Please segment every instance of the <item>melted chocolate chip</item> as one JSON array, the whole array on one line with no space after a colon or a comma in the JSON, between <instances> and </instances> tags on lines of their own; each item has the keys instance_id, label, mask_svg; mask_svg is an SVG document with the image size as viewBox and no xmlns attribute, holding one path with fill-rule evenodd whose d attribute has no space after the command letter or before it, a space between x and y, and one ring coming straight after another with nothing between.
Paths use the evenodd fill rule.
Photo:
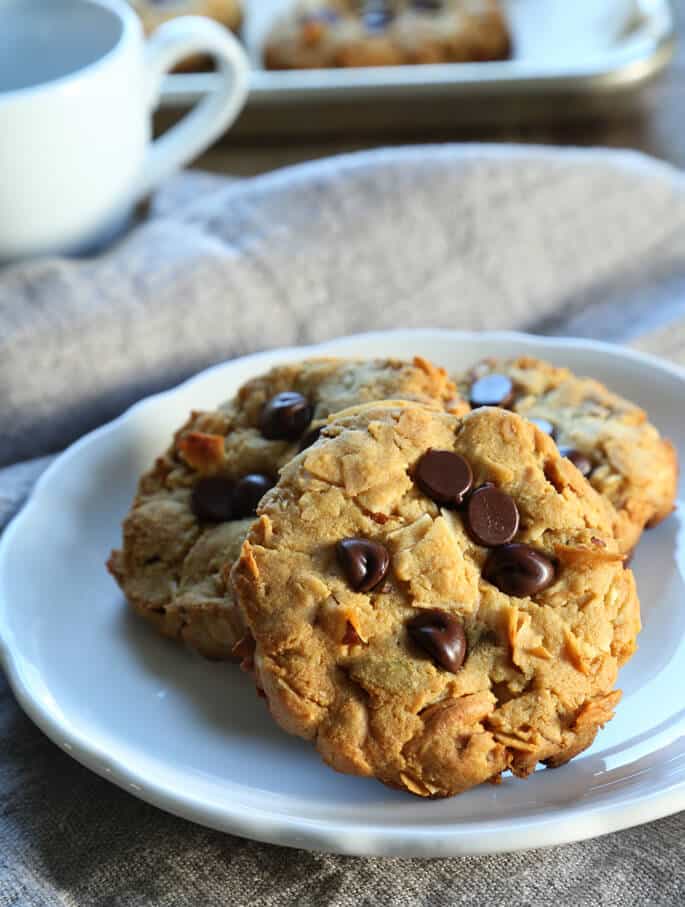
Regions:
<instances>
[{"instance_id":1,"label":"melted chocolate chip","mask_svg":"<svg viewBox=\"0 0 685 907\"><path fill-rule=\"evenodd\" d=\"M509 495L492 485L486 485L474 490L468 499L466 515L466 525L473 539L480 545L492 548L512 541L519 527L519 513L515 502Z\"/></svg>"},{"instance_id":2,"label":"melted chocolate chip","mask_svg":"<svg viewBox=\"0 0 685 907\"><path fill-rule=\"evenodd\" d=\"M301 452L314 444L318 439L324 426L322 425L306 432L300 442L298 449Z\"/></svg>"},{"instance_id":3,"label":"melted chocolate chip","mask_svg":"<svg viewBox=\"0 0 685 907\"><path fill-rule=\"evenodd\" d=\"M544 554L525 544L512 543L493 549L483 567L483 577L504 593L512 596L521 597L533 596L547 588L556 580L556 569L554 563Z\"/></svg>"},{"instance_id":4,"label":"melted chocolate chip","mask_svg":"<svg viewBox=\"0 0 685 907\"><path fill-rule=\"evenodd\" d=\"M223 476L200 478L193 487L191 499L191 507L194 514L201 520L211 522L224 522L233 519L233 482Z\"/></svg>"},{"instance_id":5,"label":"melted chocolate chip","mask_svg":"<svg viewBox=\"0 0 685 907\"><path fill-rule=\"evenodd\" d=\"M363 16L363 22L368 31L378 31L384 29L394 18L393 14L383 3L379 3L377 8L373 8L366 11Z\"/></svg>"},{"instance_id":6,"label":"melted chocolate chip","mask_svg":"<svg viewBox=\"0 0 685 907\"><path fill-rule=\"evenodd\" d=\"M473 479L472 471L469 463L460 455L451 451L430 449L417 462L414 472L414 480L423 493L439 504L445 506L456 506L462 503L472 485Z\"/></svg>"},{"instance_id":7,"label":"melted chocolate chip","mask_svg":"<svg viewBox=\"0 0 685 907\"><path fill-rule=\"evenodd\" d=\"M277 394L266 403L262 411L260 421L260 429L263 436L270 440L297 440L303 433L313 418L313 408L307 399L299 393L288 391Z\"/></svg>"},{"instance_id":8,"label":"melted chocolate chip","mask_svg":"<svg viewBox=\"0 0 685 907\"><path fill-rule=\"evenodd\" d=\"M591 461L586 455L579 451L570 447L562 446L559 450L560 455L570 460L581 473L585 477L589 476L593 469L593 465Z\"/></svg>"},{"instance_id":9,"label":"melted chocolate chip","mask_svg":"<svg viewBox=\"0 0 685 907\"><path fill-rule=\"evenodd\" d=\"M540 430L554 439L556 432L556 427L549 421L543 418L530 418L529 421L536 425Z\"/></svg>"},{"instance_id":10,"label":"melted chocolate chip","mask_svg":"<svg viewBox=\"0 0 685 907\"><path fill-rule=\"evenodd\" d=\"M473 408L484 406L497 406L506 407L510 405L513 400L513 386L511 381L507 376L493 373L476 380L471 386L470 393L470 402Z\"/></svg>"},{"instance_id":11,"label":"melted chocolate chip","mask_svg":"<svg viewBox=\"0 0 685 907\"><path fill-rule=\"evenodd\" d=\"M390 560L388 552L384 546L377 542L368 539L351 537L339 541L336 546L336 552L338 560L346 575L352 589L358 592L368 592L381 583L389 570Z\"/></svg>"},{"instance_id":12,"label":"melted chocolate chip","mask_svg":"<svg viewBox=\"0 0 685 907\"><path fill-rule=\"evenodd\" d=\"M422 649L441 667L455 674L461 668L466 657L467 643L462 623L453 614L437 609L422 611L408 622L407 627L409 635L414 642Z\"/></svg>"},{"instance_id":13,"label":"melted chocolate chip","mask_svg":"<svg viewBox=\"0 0 685 907\"><path fill-rule=\"evenodd\" d=\"M253 473L243 477L234 485L232 501L233 519L239 519L254 515L260 500L269 489L273 487L275 483L273 478L264 474Z\"/></svg>"}]
</instances>

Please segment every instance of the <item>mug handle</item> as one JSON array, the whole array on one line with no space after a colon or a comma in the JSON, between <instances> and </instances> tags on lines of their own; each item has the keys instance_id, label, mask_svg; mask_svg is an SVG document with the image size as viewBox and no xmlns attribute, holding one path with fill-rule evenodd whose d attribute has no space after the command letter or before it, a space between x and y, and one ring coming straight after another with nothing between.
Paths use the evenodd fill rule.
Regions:
<instances>
[{"instance_id":1,"label":"mug handle","mask_svg":"<svg viewBox=\"0 0 685 907\"><path fill-rule=\"evenodd\" d=\"M172 20L157 28L147 42L145 65L147 77L148 106L151 112L158 106L164 77L181 60L195 54L211 55L216 62L221 81L218 87L209 93L176 125L169 129L149 146L135 195L137 201L145 196L175 171L201 153L235 121L247 98L249 64L245 53L238 41L230 32L209 19L190 16Z\"/></svg>"}]
</instances>

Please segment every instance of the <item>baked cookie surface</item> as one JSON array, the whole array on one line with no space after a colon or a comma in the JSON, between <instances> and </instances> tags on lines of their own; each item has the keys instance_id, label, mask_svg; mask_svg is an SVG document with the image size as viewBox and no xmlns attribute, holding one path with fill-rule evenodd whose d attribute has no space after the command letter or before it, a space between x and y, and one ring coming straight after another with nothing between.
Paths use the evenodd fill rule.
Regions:
<instances>
[{"instance_id":1,"label":"baked cookie surface","mask_svg":"<svg viewBox=\"0 0 685 907\"><path fill-rule=\"evenodd\" d=\"M369 776L422 796L451 796L509 770L525 778L540 761L557 766L589 746L599 728L609 719L621 694L614 689L618 668L633 653L640 622L635 584L612 535L612 510L544 433L504 409L483 408L461 417L416 405L387 402L354 408L333 418L314 445L284 467L278 485L267 494L232 573L233 587L256 645L250 663L274 717L285 730L313 741L325 761L339 771Z\"/></svg>"},{"instance_id":2,"label":"baked cookie surface","mask_svg":"<svg viewBox=\"0 0 685 907\"><path fill-rule=\"evenodd\" d=\"M133 504L123 523L123 547L112 552L107 565L133 608L166 636L179 639L209 658L227 658L244 634L244 625L222 574L223 563L236 559L261 495L276 481L278 470L302 448L316 439L317 427L332 412L361 402L394 397L421 401L462 413L469 407L456 397L456 389L443 370L418 357L414 361L317 359L280 366L246 383L232 400L210 412L195 412L177 432L170 447L141 478Z\"/></svg>"},{"instance_id":3,"label":"baked cookie surface","mask_svg":"<svg viewBox=\"0 0 685 907\"><path fill-rule=\"evenodd\" d=\"M507 360L489 359L478 364L458 382L461 392L476 406L483 402L501 404L527 418L537 420L545 430L551 432L559 448L586 474L591 485L611 502L616 511L614 528L621 550L627 553L634 549L645 526L654 526L672 512L677 491L678 469L677 454L672 444L661 436L638 406L612 392L595 379L577 377L570 371L530 357Z\"/></svg>"},{"instance_id":4,"label":"baked cookie surface","mask_svg":"<svg viewBox=\"0 0 685 907\"><path fill-rule=\"evenodd\" d=\"M504 59L510 55L510 38L505 18L496 0L300 0L290 11L276 22L265 42L264 59L266 67L272 69L350 67L450 62L462 62Z\"/></svg>"}]
</instances>

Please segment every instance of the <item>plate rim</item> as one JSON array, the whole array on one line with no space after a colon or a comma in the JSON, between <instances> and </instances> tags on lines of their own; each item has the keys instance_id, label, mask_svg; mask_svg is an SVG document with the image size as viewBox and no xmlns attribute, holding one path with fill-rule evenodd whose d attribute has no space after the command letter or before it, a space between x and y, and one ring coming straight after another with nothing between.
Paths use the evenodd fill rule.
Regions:
<instances>
[{"instance_id":1,"label":"plate rim","mask_svg":"<svg viewBox=\"0 0 685 907\"><path fill-rule=\"evenodd\" d=\"M341 854L372 856L447 857L511 852L580 841L648 822L685 810L685 779L612 803L589 804L580 809L564 806L550 816L536 815L510 818L505 826L494 819L471 824L441 823L408 829L403 825L361 824L358 819L341 825L334 817L323 820L271 812L223 802L219 806L205 802L188 792L171 791L135 768L109 755L99 741L95 741L40 700L21 669L21 652L12 652L11 631L5 616L9 607L0 584L0 661L19 706L55 744L93 772L141 799L176 816L213 829L272 844ZM145 397L125 410L121 415L88 433L59 453L35 484L21 510L13 517L0 536L0 580L7 569L12 538L21 531L54 474L85 447L97 443L119 429L133 414L158 403L233 363L254 364L256 373L262 361L282 357L288 360L319 355L335 355L337 350L353 344L382 340L390 345L396 337L438 338L455 342L508 342L555 349L578 349L643 364L685 383L685 368L643 351L582 337L550 337L514 331L480 332L425 328L414 330L376 331L344 336L316 344L265 350L215 364L167 390ZM515 828L518 841L511 836Z\"/></svg>"}]
</instances>

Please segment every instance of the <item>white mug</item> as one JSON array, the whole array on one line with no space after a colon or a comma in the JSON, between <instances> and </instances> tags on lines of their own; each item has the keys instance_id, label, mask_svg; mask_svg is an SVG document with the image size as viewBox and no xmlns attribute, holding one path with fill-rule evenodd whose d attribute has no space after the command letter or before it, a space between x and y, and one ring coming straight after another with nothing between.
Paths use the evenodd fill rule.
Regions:
<instances>
[{"instance_id":1,"label":"white mug","mask_svg":"<svg viewBox=\"0 0 685 907\"><path fill-rule=\"evenodd\" d=\"M196 17L179 18L162 26L145 42L138 17L123 0L0 0L0 262L48 253L76 253L92 249L114 236L124 226L135 204L173 172L208 147L238 116L247 95L248 65L244 51L229 32L210 20ZM158 103L163 76L186 56L211 54L222 77L218 88L208 94L181 122L151 143L151 113Z\"/></svg>"}]
</instances>

